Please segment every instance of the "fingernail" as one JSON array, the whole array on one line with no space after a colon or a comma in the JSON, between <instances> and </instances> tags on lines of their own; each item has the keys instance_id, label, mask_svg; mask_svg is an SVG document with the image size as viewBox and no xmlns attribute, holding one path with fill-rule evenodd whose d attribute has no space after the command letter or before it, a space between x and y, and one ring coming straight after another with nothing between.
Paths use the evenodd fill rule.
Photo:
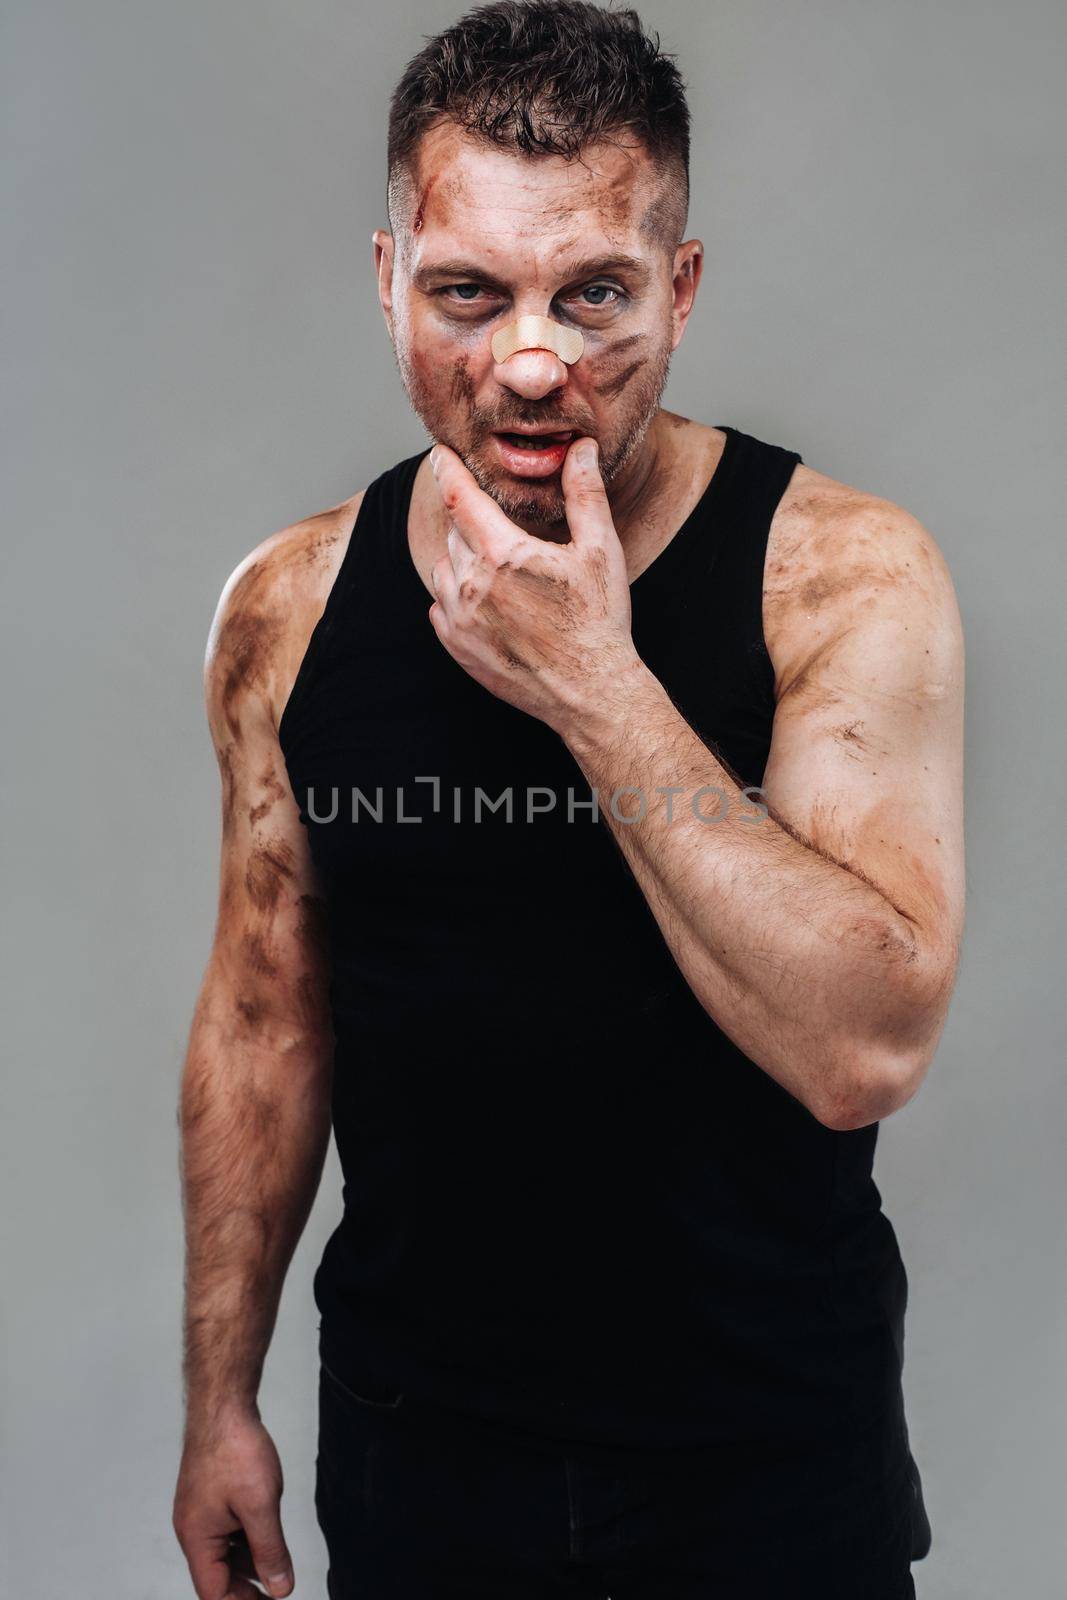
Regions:
<instances>
[{"instance_id":1,"label":"fingernail","mask_svg":"<svg viewBox=\"0 0 1067 1600\"><path fill-rule=\"evenodd\" d=\"M282 1574L271 1576L265 1580L267 1586L271 1593L279 1595L291 1585L292 1577L291 1573L287 1572Z\"/></svg>"},{"instance_id":2,"label":"fingernail","mask_svg":"<svg viewBox=\"0 0 1067 1600\"><path fill-rule=\"evenodd\" d=\"M431 449L429 457L431 468L436 477L439 467L439 455L436 446Z\"/></svg>"},{"instance_id":3,"label":"fingernail","mask_svg":"<svg viewBox=\"0 0 1067 1600\"><path fill-rule=\"evenodd\" d=\"M594 440L585 440L577 446L578 463L582 466L594 466L597 458L597 448Z\"/></svg>"}]
</instances>

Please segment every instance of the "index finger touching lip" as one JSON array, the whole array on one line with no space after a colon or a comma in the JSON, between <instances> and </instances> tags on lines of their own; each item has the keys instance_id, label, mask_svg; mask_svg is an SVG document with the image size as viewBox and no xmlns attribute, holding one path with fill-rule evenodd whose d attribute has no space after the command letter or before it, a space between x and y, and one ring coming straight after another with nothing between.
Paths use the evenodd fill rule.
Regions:
<instances>
[{"instance_id":1,"label":"index finger touching lip","mask_svg":"<svg viewBox=\"0 0 1067 1600\"><path fill-rule=\"evenodd\" d=\"M482 490L459 456L447 446L436 444L431 452L431 462L439 493L457 532L469 546L490 559L501 560L514 545L526 537L521 529L509 519L494 499Z\"/></svg>"}]
</instances>

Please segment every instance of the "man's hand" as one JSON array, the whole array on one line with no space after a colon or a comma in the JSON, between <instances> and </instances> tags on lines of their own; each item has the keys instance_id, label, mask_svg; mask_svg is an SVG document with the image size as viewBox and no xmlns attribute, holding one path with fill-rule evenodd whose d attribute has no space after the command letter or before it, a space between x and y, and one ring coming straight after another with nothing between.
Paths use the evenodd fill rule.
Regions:
<instances>
[{"instance_id":1,"label":"man's hand","mask_svg":"<svg viewBox=\"0 0 1067 1600\"><path fill-rule=\"evenodd\" d=\"M173 1508L173 1527L187 1560L197 1600L262 1600L252 1580L258 1579L270 1596L287 1597L293 1590L292 1565L280 1522L280 1502L283 1486L281 1465L274 1443L255 1411L217 1416L210 1428L187 1431Z\"/></svg>"},{"instance_id":2,"label":"man's hand","mask_svg":"<svg viewBox=\"0 0 1067 1600\"><path fill-rule=\"evenodd\" d=\"M455 452L439 443L430 454L438 488L452 521L446 554L435 563L431 575L437 597L428 615L442 644L466 671L493 694L545 722L561 734L586 706L603 701L633 668L642 668L630 631L630 596L625 554L617 534L598 467L595 440L577 439L566 454L561 480L572 542L560 545L539 539L521 530L478 485Z\"/></svg>"}]
</instances>

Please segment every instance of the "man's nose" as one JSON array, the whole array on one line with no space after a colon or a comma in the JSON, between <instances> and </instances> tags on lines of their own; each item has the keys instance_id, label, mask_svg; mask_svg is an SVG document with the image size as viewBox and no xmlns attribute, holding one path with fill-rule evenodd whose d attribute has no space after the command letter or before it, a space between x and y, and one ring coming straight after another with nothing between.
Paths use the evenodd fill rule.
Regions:
<instances>
[{"instance_id":1,"label":"man's nose","mask_svg":"<svg viewBox=\"0 0 1067 1600\"><path fill-rule=\"evenodd\" d=\"M524 399L540 399L567 382L567 367L553 351L538 348L517 351L506 360L494 364L494 376L499 383Z\"/></svg>"}]
</instances>

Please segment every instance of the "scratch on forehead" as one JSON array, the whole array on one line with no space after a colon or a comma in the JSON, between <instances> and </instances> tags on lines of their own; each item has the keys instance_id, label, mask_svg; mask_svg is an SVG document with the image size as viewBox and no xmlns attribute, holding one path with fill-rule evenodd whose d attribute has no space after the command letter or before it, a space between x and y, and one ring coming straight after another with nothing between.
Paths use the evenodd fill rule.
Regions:
<instances>
[{"instance_id":1,"label":"scratch on forehead","mask_svg":"<svg viewBox=\"0 0 1067 1600\"><path fill-rule=\"evenodd\" d=\"M425 219L425 213L430 194L438 178L436 173L429 176L419 196L412 224L412 232L418 232L422 229Z\"/></svg>"}]
</instances>

